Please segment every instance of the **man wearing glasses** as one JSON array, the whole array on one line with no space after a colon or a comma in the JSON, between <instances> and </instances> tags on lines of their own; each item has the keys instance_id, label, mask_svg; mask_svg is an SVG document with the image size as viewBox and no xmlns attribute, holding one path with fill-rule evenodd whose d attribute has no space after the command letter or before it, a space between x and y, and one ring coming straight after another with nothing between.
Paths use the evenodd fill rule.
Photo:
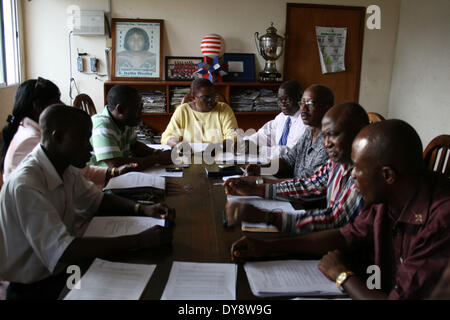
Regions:
<instances>
[{"instance_id":1,"label":"man wearing glasses","mask_svg":"<svg viewBox=\"0 0 450 320\"><path fill-rule=\"evenodd\" d=\"M302 94L302 89L300 85L297 81L293 80L282 83L278 91L278 105L281 111L274 119L268 122L255 133L246 139L246 149L252 149L247 146L252 143L258 145L260 153L272 159L287 153L297 143L304 132L306 127L303 123L299 104Z\"/></svg>"},{"instance_id":2,"label":"man wearing glasses","mask_svg":"<svg viewBox=\"0 0 450 320\"><path fill-rule=\"evenodd\" d=\"M323 136L321 132L322 125L321 122L324 115L334 104L334 96L332 91L327 87L320 85L312 85L304 91L300 104L300 117L303 125L306 129L295 145L286 154L282 155L279 159L275 158L271 162L278 161L279 168L277 176L282 177L305 178L312 176L316 170L326 163L328 159L328 154L323 144ZM248 175L260 175L260 166L252 164L247 166L246 171Z\"/></svg>"}]
</instances>

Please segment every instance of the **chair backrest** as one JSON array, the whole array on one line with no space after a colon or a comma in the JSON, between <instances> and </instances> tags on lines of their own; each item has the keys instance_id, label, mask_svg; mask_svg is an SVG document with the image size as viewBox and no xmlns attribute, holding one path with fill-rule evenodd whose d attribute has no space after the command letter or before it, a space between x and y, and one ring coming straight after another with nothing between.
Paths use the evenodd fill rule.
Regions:
<instances>
[{"instance_id":1,"label":"chair backrest","mask_svg":"<svg viewBox=\"0 0 450 320\"><path fill-rule=\"evenodd\" d=\"M424 152L423 156L425 162L430 170L442 173L447 177L450 177L450 135L440 135L435 138L429 143Z\"/></svg>"},{"instance_id":2,"label":"chair backrest","mask_svg":"<svg viewBox=\"0 0 450 320\"><path fill-rule=\"evenodd\" d=\"M73 103L74 107L75 107L82 110L86 112L91 116L97 114L96 109L94 104L91 98L86 94L80 94L78 95L77 95Z\"/></svg>"},{"instance_id":3,"label":"chair backrest","mask_svg":"<svg viewBox=\"0 0 450 320\"><path fill-rule=\"evenodd\" d=\"M381 115L377 113L373 112L368 112L369 121L371 124L377 122L379 122L385 120L385 118Z\"/></svg>"}]
</instances>

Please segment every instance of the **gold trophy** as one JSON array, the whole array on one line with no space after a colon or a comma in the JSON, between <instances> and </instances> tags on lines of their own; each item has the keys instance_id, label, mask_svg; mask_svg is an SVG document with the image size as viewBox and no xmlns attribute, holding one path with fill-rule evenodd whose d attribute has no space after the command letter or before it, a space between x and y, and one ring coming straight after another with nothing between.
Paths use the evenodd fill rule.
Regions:
<instances>
[{"instance_id":1,"label":"gold trophy","mask_svg":"<svg viewBox=\"0 0 450 320\"><path fill-rule=\"evenodd\" d=\"M277 29L273 27L273 21L270 27L266 30L266 34L259 37L259 33L257 32L254 33L256 46L259 53L266 61L264 70L259 73L259 80L264 82L275 81L281 81L281 75L276 68L276 60L282 55L283 51L283 46L285 38L277 34Z\"/></svg>"}]
</instances>

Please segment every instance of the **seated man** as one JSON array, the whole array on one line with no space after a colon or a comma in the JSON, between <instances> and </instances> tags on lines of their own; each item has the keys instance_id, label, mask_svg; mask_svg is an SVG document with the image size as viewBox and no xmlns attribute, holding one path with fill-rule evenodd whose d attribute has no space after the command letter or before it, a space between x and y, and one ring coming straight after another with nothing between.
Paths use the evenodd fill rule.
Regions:
<instances>
[{"instance_id":1,"label":"seated man","mask_svg":"<svg viewBox=\"0 0 450 320\"><path fill-rule=\"evenodd\" d=\"M331 159L312 176L305 179L296 179L272 180L254 177L248 177L229 179L224 183L227 194L246 196L253 195L268 199L287 200L293 200L299 202L307 209L304 213L298 214L283 212L264 212L252 206L238 203L227 204L227 210L229 223L233 224L242 220L250 222L260 222L264 221L276 226L281 232L294 233L303 233L340 227L353 220L362 210L363 200L355 188L354 182L351 176L352 167L351 154L351 146L354 138L362 128L369 124L367 113L361 106L355 103L344 103L333 107L324 115L322 122L322 133L324 137L324 145ZM311 201L322 199L326 197L326 208L311 205Z\"/></svg>"},{"instance_id":2,"label":"seated man","mask_svg":"<svg viewBox=\"0 0 450 320\"><path fill-rule=\"evenodd\" d=\"M89 219L95 215L144 215L173 220L174 212L165 205L144 206L116 196L104 194L93 185L85 180L78 169L84 167L91 154L92 148L89 142L92 128L91 120L88 114L81 110L63 105L54 105L47 108L40 116L41 142L22 162L10 176L0 191L1 206L0 215L0 278L11 282L7 294L7 299L56 299L64 286L67 265L75 264L101 256L113 254L132 249L149 248L171 243L172 233L170 228L154 227L139 234L112 238L98 238L92 237L80 238L74 237L76 214Z\"/></svg>"},{"instance_id":3,"label":"seated man","mask_svg":"<svg viewBox=\"0 0 450 320\"><path fill-rule=\"evenodd\" d=\"M233 259L244 258L259 258L269 255L273 256L282 253L317 255L324 256L317 267L331 280L335 281L354 299L423 299L429 297L447 266L450 253L450 234L447 229L450 222L450 180L427 170L422 158L422 144L418 135L411 126L400 120L387 120L366 127L358 135L353 144L352 158L354 165L352 176L358 189L368 206L354 221L340 229L329 230L302 236L271 241L260 241L244 237L232 245ZM371 273L379 279L379 287L371 290L356 272L356 264L352 268L344 258L358 259L359 265L365 273L369 264L379 266L378 274ZM361 265L361 256L369 256L369 262ZM374 280L371 284L378 286Z\"/></svg>"},{"instance_id":4,"label":"seated man","mask_svg":"<svg viewBox=\"0 0 450 320\"><path fill-rule=\"evenodd\" d=\"M304 132L306 127L303 123L300 115L301 113L299 103L302 96L302 89L299 83L294 80L283 82L278 91L278 105L282 112L280 113L272 120L263 125L257 132L247 138L246 143L246 150L250 149L247 144L252 143L259 146L261 153L271 158L275 158L284 154L290 149L294 147Z\"/></svg>"},{"instance_id":5,"label":"seated man","mask_svg":"<svg viewBox=\"0 0 450 320\"><path fill-rule=\"evenodd\" d=\"M324 115L334 104L334 96L332 91L327 87L320 85L312 85L304 91L300 104L301 110L301 118L307 127L304 133L299 139L298 143L284 155L279 158L272 160L272 162L277 161L279 166L277 176L284 177L307 178L313 175L315 171L324 165L328 159L328 154L323 144L323 136L321 132L321 122ZM251 164L246 167L247 176L260 175L261 167L255 164ZM271 168L274 164L270 164Z\"/></svg>"},{"instance_id":6,"label":"seated man","mask_svg":"<svg viewBox=\"0 0 450 320\"><path fill-rule=\"evenodd\" d=\"M171 150L165 151L155 150L138 141L134 127L138 125L141 119L142 111L142 103L141 98L137 90L131 87L124 85L116 85L110 89L107 95L107 104L102 113L92 116L93 128L91 141L94 151L94 153L89 164L99 166L118 167L124 164L131 163L137 163L140 170L144 170L147 168L156 164L171 164Z\"/></svg>"}]
</instances>

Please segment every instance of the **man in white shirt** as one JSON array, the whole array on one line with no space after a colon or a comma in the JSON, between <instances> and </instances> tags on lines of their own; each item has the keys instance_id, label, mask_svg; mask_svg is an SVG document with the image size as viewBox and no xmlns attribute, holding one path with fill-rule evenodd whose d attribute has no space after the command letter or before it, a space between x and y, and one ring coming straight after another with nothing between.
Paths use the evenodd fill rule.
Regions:
<instances>
[{"instance_id":1,"label":"man in white shirt","mask_svg":"<svg viewBox=\"0 0 450 320\"><path fill-rule=\"evenodd\" d=\"M0 192L0 279L11 281L7 294L7 299L56 299L65 285L65 271L67 266L98 257L117 253L125 250L154 247L171 242L172 232L169 228L154 227L136 235L112 238L74 237L76 214L90 219L95 215L143 215L173 219L175 213L165 205L141 206L129 200L101 193L95 186L84 179L77 168L82 168L90 158L92 149L89 140L92 128L91 120L88 114L75 108L62 105L53 105L45 110L40 116L41 142L22 162L10 176Z\"/></svg>"},{"instance_id":2,"label":"man in white shirt","mask_svg":"<svg viewBox=\"0 0 450 320\"><path fill-rule=\"evenodd\" d=\"M259 145L259 154L271 158L280 157L288 152L298 141L303 134L306 128L301 118L301 113L299 103L302 96L302 89L299 83L294 80L283 82L278 91L278 104L282 112L273 119L265 124L254 134L248 137L248 141Z\"/></svg>"}]
</instances>

